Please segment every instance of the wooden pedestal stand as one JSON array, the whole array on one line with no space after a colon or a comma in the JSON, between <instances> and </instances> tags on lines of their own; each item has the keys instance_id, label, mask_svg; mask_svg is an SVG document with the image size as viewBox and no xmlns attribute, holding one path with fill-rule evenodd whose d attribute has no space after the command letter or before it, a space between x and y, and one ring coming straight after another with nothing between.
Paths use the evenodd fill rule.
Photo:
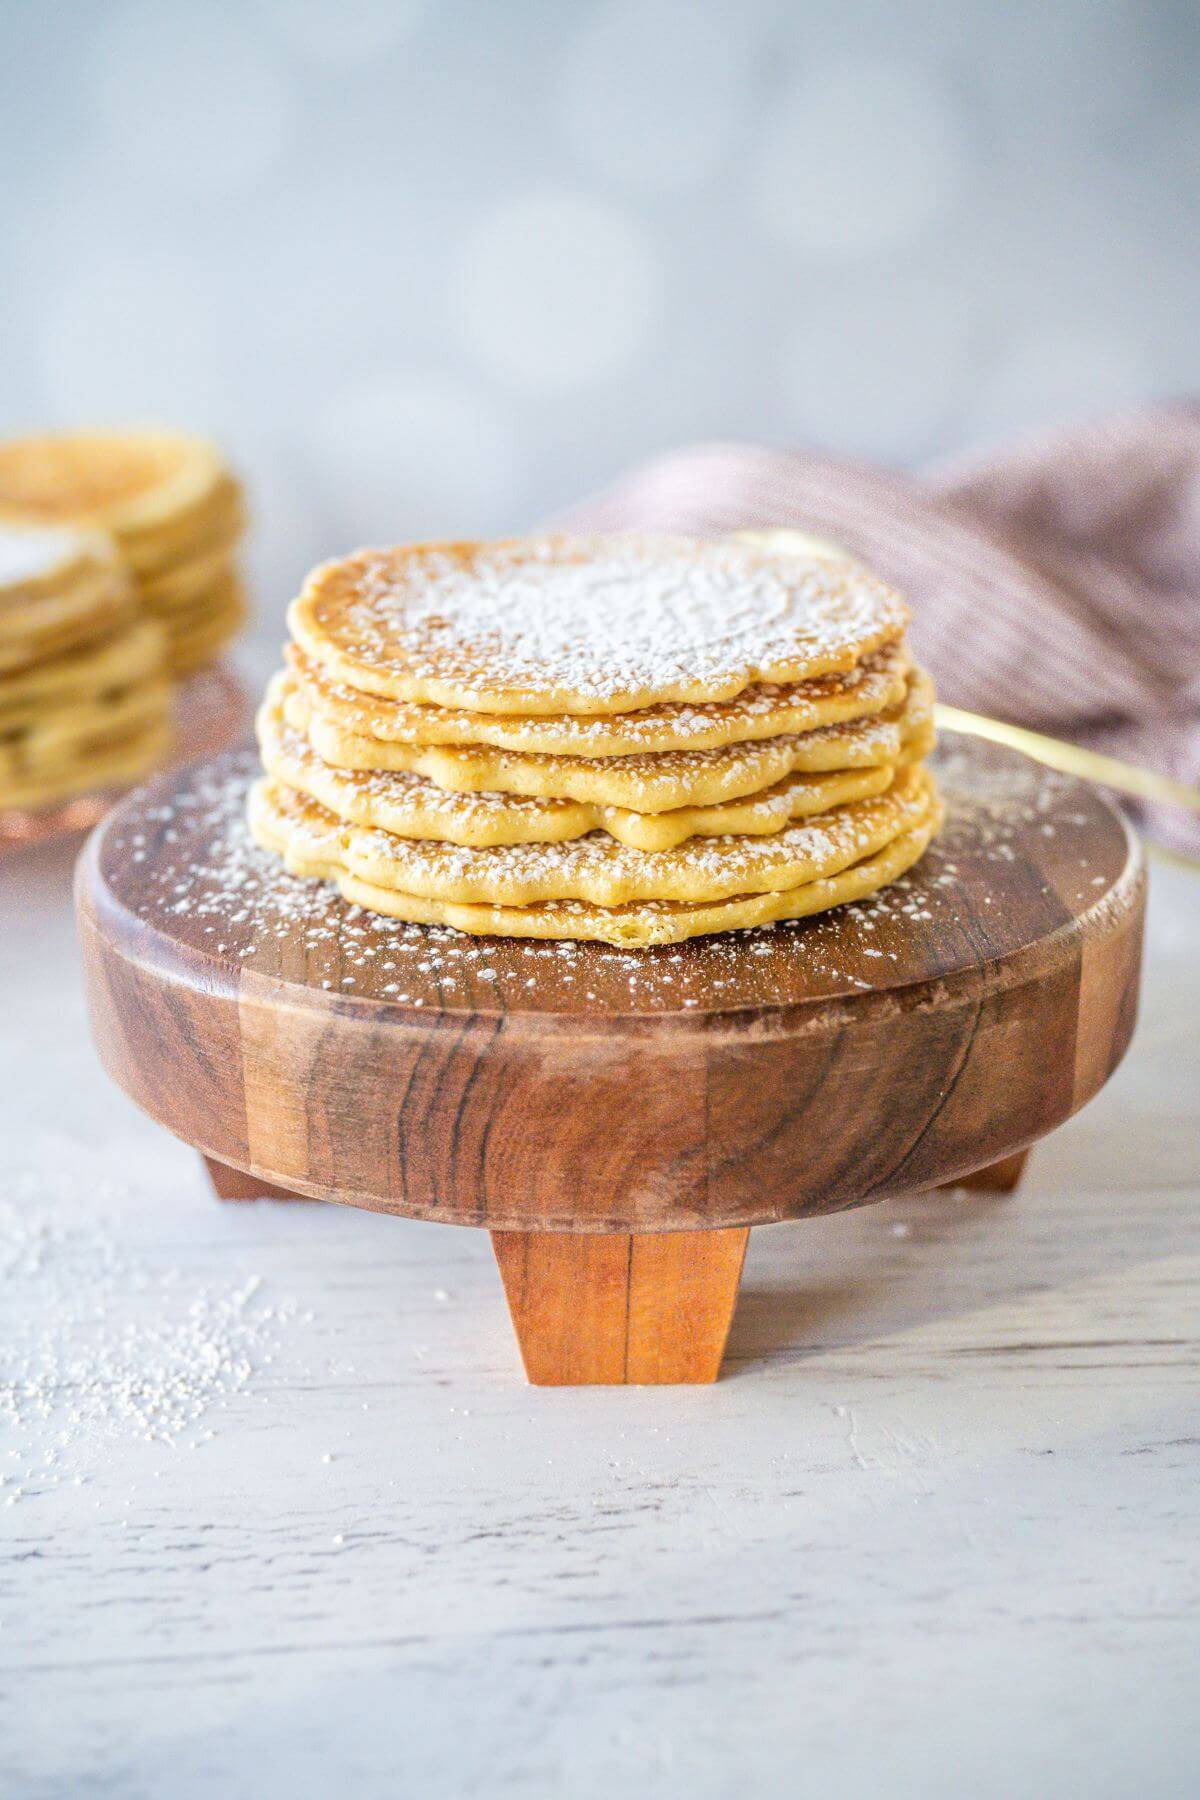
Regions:
<instances>
[{"instance_id":1,"label":"wooden pedestal stand","mask_svg":"<svg viewBox=\"0 0 1200 1800\"><path fill-rule=\"evenodd\" d=\"M254 759L233 757L169 776L125 802L95 833L79 867L78 896L92 1024L108 1071L148 1113L203 1152L221 1196L297 1195L490 1229L529 1380L539 1383L699 1382L716 1378L732 1314L749 1229L964 1179L1006 1189L1016 1182L1023 1148L1068 1117L1100 1088L1128 1045L1136 1009L1145 883L1141 853L1120 816L1090 788L994 746L952 737L937 759L949 810L946 831L909 878L874 901L803 923L643 952L467 936L394 924L347 906L328 888L294 880L249 844L240 815Z\"/></svg>"}]
</instances>

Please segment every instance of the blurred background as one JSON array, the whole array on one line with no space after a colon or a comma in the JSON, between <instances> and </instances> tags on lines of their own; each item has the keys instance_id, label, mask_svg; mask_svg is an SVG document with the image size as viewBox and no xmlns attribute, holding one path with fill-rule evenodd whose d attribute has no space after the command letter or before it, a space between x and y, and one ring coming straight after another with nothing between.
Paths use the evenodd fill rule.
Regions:
<instances>
[{"instance_id":1,"label":"blurred background","mask_svg":"<svg viewBox=\"0 0 1200 1800\"><path fill-rule=\"evenodd\" d=\"M703 436L817 444L913 466L1049 422L1198 383L1196 173L1200 165L1200 10L1189 0L917 0L901 5L766 0L261 0L5 0L0 9L0 432L90 423L161 422L217 434L248 480L255 512L256 663L274 663L283 605L312 561L367 539L519 528L605 482L632 459Z\"/></svg>"}]
</instances>

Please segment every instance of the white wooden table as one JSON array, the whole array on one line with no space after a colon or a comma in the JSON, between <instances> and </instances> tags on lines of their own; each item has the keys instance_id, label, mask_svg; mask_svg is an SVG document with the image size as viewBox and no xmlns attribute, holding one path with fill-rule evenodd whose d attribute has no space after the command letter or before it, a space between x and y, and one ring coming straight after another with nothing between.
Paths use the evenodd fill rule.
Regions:
<instances>
[{"instance_id":1,"label":"white wooden table","mask_svg":"<svg viewBox=\"0 0 1200 1800\"><path fill-rule=\"evenodd\" d=\"M86 1035L68 896L70 852L50 848L0 866L0 1358L0 1791L13 1796L513 1795L854 1796L1183 1795L1200 1787L1200 1414L1196 1309L1200 1254L1200 877L1156 862L1142 1025L1127 1063L1094 1106L1037 1151L1014 1200L939 1194L755 1234L723 1382L711 1390L531 1390L524 1387L487 1236L315 1205L216 1204L192 1154L139 1116L102 1075Z\"/></svg>"}]
</instances>

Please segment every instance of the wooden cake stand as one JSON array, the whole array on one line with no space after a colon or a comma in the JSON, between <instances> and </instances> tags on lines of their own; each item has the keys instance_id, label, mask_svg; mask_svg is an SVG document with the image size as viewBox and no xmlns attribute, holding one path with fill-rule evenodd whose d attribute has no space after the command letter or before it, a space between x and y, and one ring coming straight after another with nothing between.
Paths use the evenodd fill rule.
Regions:
<instances>
[{"instance_id":1,"label":"wooden cake stand","mask_svg":"<svg viewBox=\"0 0 1200 1800\"><path fill-rule=\"evenodd\" d=\"M247 839L242 808L256 759L241 753L166 776L128 799L95 833L79 867L78 895L92 1024L108 1071L150 1115L202 1152L223 1198L304 1196L490 1230L528 1377L535 1383L701 1382L716 1378L731 1318L749 1229L961 1180L1011 1188L1025 1147L1064 1120L1100 1089L1128 1044L1136 1011L1145 884L1142 854L1122 818L1095 791L1008 750L951 735L936 758L949 812L944 833L912 874L877 898L810 921L646 951L463 935L384 920L342 902L328 887L292 878Z\"/></svg>"}]
</instances>

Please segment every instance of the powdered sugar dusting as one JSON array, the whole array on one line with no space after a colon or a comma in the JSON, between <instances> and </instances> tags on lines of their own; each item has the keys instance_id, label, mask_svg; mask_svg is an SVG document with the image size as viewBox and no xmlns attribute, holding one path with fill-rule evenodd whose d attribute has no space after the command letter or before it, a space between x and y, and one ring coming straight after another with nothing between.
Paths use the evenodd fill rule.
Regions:
<instances>
[{"instance_id":1,"label":"powdered sugar dusting","mask_svg":"<svg viewBox=\"0 0 1200 1800\"><path fill-rule=\"evenodd\" d=\"M44 576L74 560L87 549L86 541L66 531L0 526L0 588Z\"/></svg>"},{"instance_id":2,"label":"powdered sugar dusting","mask_svg":"<svg viewBox=\"0 0 1200 1800\"><path fill-rule=\"evenodd\" d=\"M896 716L884 716L710 748L590 758L504 750L489 746L392 746L388 760L408 772L417 772L439 787L458 794L556 797L659 813L687 805L711 804L758 793L792 773L873 767L898 760L906 742L922 727L921 706L914 702ZM279 692L284 715L294 732L293 743L306 736L318 759L339 767L339 745L328 741L306 715L303 697L285 684ZM272 722L275 699L271 697L259 720L265 750L277 728ZM383 771L374 762L370 768L351 767L355 783Z\"/></svg>"},{"instance_id":3,"label":"powdered sugar dusting","mask_svg":"<svg viewBox=\"0 0 1200 1800\"><path fill-rule=\"evenodd\" d=\"M909 655L902 642L891 642L866 655L852 669L817 677L801 684L755 683L728 701L667 702L614 715L489 715L369 694L332 678L293 644L286 647L287 662L300 681L306 701L329 728L391 743L488 744L517 751L600 757L716 747L786 732L810 731L835 719L863 720L901 702Z\"/></svg>"},{"instance_id":4,"label":"powdered sugar dusting","mask_svg":"<svg viewBox=\"0 0 1200 1800\"><path fill-rule=\"evenodd\" d=\"M622 536L570 539L543 536L491 545L413 547L367 552L317 571L292 614L293 631L309 652L326 661L331 646L361 672L462 690L463 706L492 695L499 711L521 698L551 701L569 711L618 710L654 699L722 698L756 681L790 680L855 663L864 652L900 634L908 614L896 591L854 563L772 555L744 543L677 537Z\"/></svg>"},{"instance_id":5,"label":"powdered sugar dusting","mask_svg":"<svg viewBox=\"0 0 1200 1800\"><path fill-rule=\"evenodd\" d=\"M257 732L265 769L276 781L311 797L346 822L372 826L404 837L438 839L467 844L562 841L598 828L633 845L662 827L666 841L680 841L692 835L716 834L718 808L695 807L650 814L611 805L483 791L457 793L411 771L349 770L324 763L302 732L288 722L284 708L269 699L258 715ZM824 810L820 802L808 798L825 783L865 783L828 804L882 791L895 773L884 752L900 753L900 734L895 726L867 720L858 749L868 758L860 769L794 773L734 803L744 809L735 829L761 833L780 830L792 817Z\"/></svg>"},{"instance_id":6,"label":"powdered sugar dusting","mask_svg":"<svg viewBox=\"0 0 1200 1800\"><path fill-rule=\"evenodd\" d=\"M690 838L671 849L647 852L621 843L599 830L562 843L520 843L480 849L451 843L402 839L379 829L344 825L334 814L283 791L289 831L294 823L336 840L337 855L355 875L405 893L489 904L522 904L552 898L581 899L606 907L647 898L705 901L733 895L785 889L858 861L922 821L929 809L927 786L919 771L904 771L886 794L804 820L765 837L736 834Z\"/></svg>"}]
</instances>

